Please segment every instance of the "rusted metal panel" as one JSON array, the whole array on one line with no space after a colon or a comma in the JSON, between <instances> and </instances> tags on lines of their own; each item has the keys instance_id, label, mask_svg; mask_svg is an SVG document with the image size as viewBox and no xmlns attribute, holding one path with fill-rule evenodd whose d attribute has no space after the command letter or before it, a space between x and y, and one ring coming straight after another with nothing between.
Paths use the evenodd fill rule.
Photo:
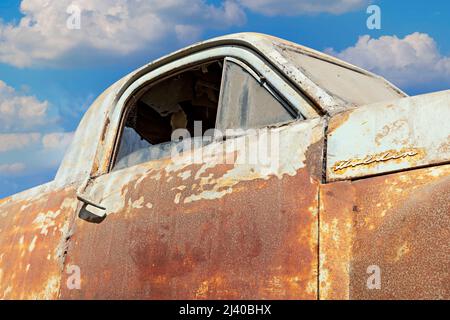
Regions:
<instances>
[{"instance_id":1,"label":"rusted metal panel","mask_svg":"<svg viewBox=\"0 0 450 320\"><path fill-rule=\"evenodd\" d=\"M353 72L375 77L368 72L312 50L271 37L255 34L240 34L222 37L192 46L160 59L131 73L106 90L91 107L80 125L54 182L0 201L0 298L43 299L70 298L209 299L317 299L449 298L449 213L450 165L367 178L374 175L448 162L450 158L448 118L450 91L351 109L345 98L332 95L282 53L288 47L310 57L340 65ZM176 159L163 159L108 173L110 163L126 102L140 86L198 62L217 57L230 57L247 62L308 120L270 128L271 132L279 132L280 148L276 163L250 165L244 161L252 154L252 149L245 149L247 136L210 144L203 148L209 156L200 163L187 156ZM75 189L81 186L92 201L108 209L106 220L96 224L75 218L79 204L75 197ZM81 273L81 290L71 289L63 285L68 276L63 269L65 265L79 265ZM367 290L367 267L377 265L381 273L381 290ZM320 185L324 170L325 119L318 119L319 114L332 115L329 125L326 176L330 184ZM217 156L224 146L232 162L220 162ZM81 214L93 210L83 206ZM256 148L262 140L249 143Z\"/></svg>"},{"instance_id":2,"label":"rusted metal panel","mask_svg":"<svg viewBox=\"0 0 450 320\"><path fill-rule=\"evenodd\" d=\"M81 290L69 290L63 287L62 298L91 299L252 299L314 299L318 296L316 291L317 253L317 185L303 170L294 177L276 178L239 183L235 191L221 199L213 200L206 199L184 204L177 204L170 200L178 194L181 200L189 198L189 190L179 192L173 189L180 185L180 178L167 182L168 176L163 176L161 183L146 177L136 187L125 191L124 200L131 205L123 211L109 216L100 224L91 224L78 219L76 232L70 245L67 264L81 267ZM207 174L222 175L230 169L225 167L211 169ZM258 190L257 197L251 190Z\"/></svg>"},{"instance_id":3,"label":"rusted metal panel","mask_svg":"<svg viewBox=\"0 0 450 320\"><path fill-rule=\"evenodd\" d=\"M321 187L320 236L319 245L320 249L319 296L323 299L450 299L450 293L450 245L448 240L450 236L450 165L445 165L360 180L353 182L336 182ZM381 272L381 289L370 289L367 285L370 275L370 266L377 266Z\"/></svg>"},{"instance_id":4,"label":"rusted metal panel","mask_svg":"<svg viewBox=\"0 0 450 320\"><path fill-rule=\"evenodd\" d=\"M353 220L354 214L353 210L355 195L355 191L350 182L336 182L338 183L320 185L319 235L319 264L318 285L319 299L326 300L336 299L341 300L350 299L350 263L352 256L352 250Z\"/></svg>"},{"instance_id":5,"label":"rusted metal panel","mask_svg":"<svg viewBox=\"0 0 450 320\"><path fill-rule=\"evenodd\" d=\"M34 195L30 192L21 194L17 199L0 204L0 299L58 299L61 283L61 276L65 254L65 246L67 239L70 235L70 224L76 211L77 204L72 187L65 190L56 190Z\"/></svg>"},{"instance_id":6,"label":"rusted metal panel","mask_svg":"<svg viewBox=\"0 0 450 320\"><path fill-rule=\"evenodd\" d=\"M436 93L365 106L332 117L329 124L327 155L327 181L350 179L436 164L443 163L450 161L450 127L447 122L450 117L450 90Z\"/></svg>"},{"instance_id":7,"label":"rusted metal panel","mask_svg":"<svg viewBox=\"0 0 450 320\"><path fill-rule=\"evenodd\" d=\"M306 157L321 157L323 149L315 145L323 141L323 121L315 120L274 129L282 131L281 159L278 167L238 164L241 157L247 155L239 143L228 153L235 156L233 163L217 163L211 159L201 164L170 160L155 161L115 172L94 182L89 191L91 195L105 195L100 203L108 208L108 216L100 224L92 224L81 220L77 221L76 230L69 247L67 263L81 267L81 290L69 290L63 287L62 298L97 299L101 298L182 299L317 299L318 190L320 181L312 177Z\"/></svg>"}]
</instances>

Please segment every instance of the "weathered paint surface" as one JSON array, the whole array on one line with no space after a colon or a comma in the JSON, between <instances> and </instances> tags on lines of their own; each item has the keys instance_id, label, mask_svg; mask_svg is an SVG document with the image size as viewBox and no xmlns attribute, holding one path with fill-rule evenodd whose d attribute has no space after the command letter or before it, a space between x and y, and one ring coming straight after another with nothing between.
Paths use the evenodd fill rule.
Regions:
<instances>
[{"instance_id":1,"label":"weathered paint surface","mask_svg":"<svg viewBox=\"0 0 450 320\"><path fill-rule=\"evenodd\" d=\"M162 176L159 182L147 177L124 195L126 203L131 204L126 210L109 216L98 226L78 219L76 231L69 250L68 264L80 266L82 275L81 290L68 290L63 287L62 298L105 299L121 298L136 299L316 299L317 245L317 186L303 170L293 177L239 183L237 190L221 199L213 200L201 200L186 204L179 204L168 200L179 194L181 199L187 199L189 191L174 191L181 179L168 180L168 175ZM230 167L210 169L206 174L223 175ZM163 200L155 190L167 195ZM248 190L258 191L252 195ZM198 171L195 166L191 170Z\"/></svg>"},{"instance_id":2,"label":"weathered paint surface","mask_svg":"<svg viewBox=\"0 0 450 320\"><path fill-rule=\"evenodd\" d=\"M247 155L239 142L230 154L235 155L235 164L216 164L210 160L203 164L175 163L168 160L158 168L141 165L131 169L146 171L133 178L125 178L124 171L115 173L117 178L107 191L103 190L99 194L107 194L112 199L101 202L107 207L113 208L104 221L97 225L78 220L68 253L67 263L80 266L82 277L82 290L62 290L62 298L79 298L200 299L317 299L317 261L318 195L319 181L313 178L307 164L314 153L323 151L314 143L323 143L323 123L317 119L309 123L295 124L282 128L282 163L276 169L259 165L238 165L240 157ZM93 189L104 184L95 182Z\"/></svg>"},{"instance_id":3,"label":"weathered paint surface","mask_svg":"<svg viewBox=\"0 0 450 320\"><path fill-rule=\"evenodd\" d=\"M449 91L354 109L344 98L333 96L281 54L280 48L294 46L295 50L367 75L370 73L318 52L271 37L254 34L238 34L207 41L166 56L131 73L106 90L95 102L82 121L54 182L0 201L0 298L45 299L70 298L209 299L317 299L449 298L449 176L449 144L448 120ZM200 165L186 157L175 160L160 160L110 173L108 169L125 102L142 84L212 56L230 56L241 59L251 65L294 105L308 120L272 129L280 132L280 163L271 165L244 165L239 161L251 154L243 148L245 136L204 147L209 155ZM76 217L81 207L75 195L79 189L108 209L107 216L101 223L90 223ZM73 265L80 266L82 288L69 290L65 284L69 276L63 268ZM367 290L367 266L376 265L381 268L381 290ZM235 160L222 164L217 157L220 148L235 143L225 154ZM329 115L327 156L324 160L324 132ZM387 175L405 169L417 170ZM80 213L87 213L93 208L85 207ZM284 77L273 76L277 72Z\"/></svg>"},{"instance_id":4,"label":"weathered paint surface","mask_svg":"<svg viewBox=\"0 0 450 320\"><path fill-rule=\"evenodd\" d=\"M450 117L450 90L436 93L365 106L338 114L332 117L329 124L327 154L327 175L328 181L351 179L424 166L450 162L450 127L447 122Z\"/></svg>"},{"instance_id":5,"label":"weathered paint surface","mask_svg":"<svg viewBox=\"0 0 450 320\"><path fill-rule=\"evenodd\" d=\"M365 179L352 182L338 182L321 186L320 199L320 245L319 293L321 299L450 299L450 241L450 166L446 165ZM381 289L368 290L367 282L371 274L366 271L372 265L379 266L381 273Z\"/></svg>"},{"instance_id":6,"label":"weathered paint surface","mask_svg":"<svg viewBox=\"0 0 450 320\"><path fill-rule=\"evenodd\" d=\"M74 189L69 188L65 190L52 191L29 197L23 196L21 200L7 201L0 205L0 299L58 299L66 248L65 244L70 236L70 224L74 217L78 203L75 197Z\"/></svg>"}]
</instances>

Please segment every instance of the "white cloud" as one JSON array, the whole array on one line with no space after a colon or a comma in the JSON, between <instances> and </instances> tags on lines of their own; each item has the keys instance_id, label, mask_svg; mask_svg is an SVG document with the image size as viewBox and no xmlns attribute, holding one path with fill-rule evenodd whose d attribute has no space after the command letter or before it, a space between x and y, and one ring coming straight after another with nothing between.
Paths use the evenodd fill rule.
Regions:
<instances>
[{"instance_id":1,"label":"white cloud","mask_svg":"<svg viewBox=\"0 0 450 320\"><path fill-rule=\"evenodd\" d=\"M271 16L280 15L288 15L311 14L323 13L340 14L358 9L369 3L369 0L286 0L282 1L278 0L238 0L242 5L256 12Z\"/></svg>"},{"instance_id":2,"label":"white cloud","mask_svg":"<svg viewBox=\"0 0 450 320\"><path fill-rule=\"evenodd\" d=\"M0 153L14 150L18 150L23 149L29 146L38 142L41 138L41 133L20 133L18 134L0 134Z\"/></svg>"},{"instance_id":3,"label":"white cloud","mask_svg":"<svg viewBox=\"0 0 450 320\"><path fill-rule=\"evenodd\" d=\"M36 149L36 148L49 150L52 149L54 150L57 149L65 150L70 144L73 138L74 132L55 132L44 134L35 132L33 133L14 133L0 134L0 153L26 149Z\"/></svg>"},{"instance_id":4,"label":"white cloud","mask_svg":"<svg viewBox=\"0 0 450 320\"><path fill-rule=\"evenodd\" d=\"M22 163L15 163L11 164L5 164L1 165L0 163L0 175L13 175L24 171L25 169L25 165Z\"/></svg>"},{"instance_id":5,"label":"white cloud","mask_svg":"<svg viewBox=\"0 0 450 320\"><path fill-rule=\"evenodd\" d=\"M3 177L8 177L8 175L19 176L35 175L50 170L56 170L73 138L73 132L53 132L48 134L34 133L4 134L0 134L0 172Z\"/></svg>"},{"instance_id":6,"label":"white cloud","mask_svg":"<svg viewBox=\"0 0 450 320\"><path fill-rule=\"evenodd\" d=\"M48 102L39 100L35 97L19 92L4 82L0 80L0 173L2 180L12 178L41 175L52 170L56 170L67 148L71 142L73 137L73 132L62 132L55 118L50 115Z\"/></svg>"},{"instance_id":7,"label":"white cloud","mask_svg":"<svg viewBox=\"0 0 450 320\"><path fill-rule=\"evenodd\" d=\"M41 0L22 0L20 10L24 16L17 25L0 24L0 62L6 63L21 67L44 64L61 63L69 64L73 58L82 55L90 57L95 56L124 56L141 52L157 51L162 43L169 43L175 39L182 43L198 39L204 29L222 28L244 23L245 15L240 6L232 0L227 0L220 6L209 5L203 0L151 0L147 1L135 0L60 0L52 2ZM80 10L81 29L71 29L66 26L71 16L67 11L69 5L76 5Z\"/></svg>"},{"instance_id":8,"label":"white cloud","mask_svg":"<svg viewBox=\"0 0 450 320\"><path fill-rule=\"evenodd\" d=\"M401 87L414 87L418 85L435 83L450 84L450 56L445 56L440 53L437 45L434 39L427 34L417 32L401 38L394 36L383 36L378 39L374 39L367 35L361 36L355 45L338 52L332 49L327 49L328 52L342 59L385 77L389 80Z\"/></svg>"},{"instance_id":9,"label":"white cloud","mask_svg":"<svg viewBox=\"0 0 450 320\"><path fill-rule=\"evenodd\" d=\"M52 133L44 135L42 139L42 143L44 148L47 149L60 149L64 150L69 146L72 141L74 133L72 132L54 132L56 133Z\"/></svg>"},{"instance_id":10,"label":"white cloud","mask_svg":"<svg viewBox=\"0 0 450 320\"><path fill-rule=\"evenodd\" d=\"M28 130L46 124L48 124L49 120L47 112L49 105L47 101L39 101L36 97L25 95L17 91L13 88L9 86L4 82L0 80L0 132L14 132Z\"/></svg>"}]
</instances>

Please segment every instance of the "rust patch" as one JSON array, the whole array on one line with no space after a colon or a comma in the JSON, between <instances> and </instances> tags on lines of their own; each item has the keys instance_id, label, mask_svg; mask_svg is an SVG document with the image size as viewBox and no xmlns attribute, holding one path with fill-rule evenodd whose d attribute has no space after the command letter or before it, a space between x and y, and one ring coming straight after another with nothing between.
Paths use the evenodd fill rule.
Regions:
<instances>
[{"instance_id":1,"label":"rust patch","mask_svg":"<svg viewBox=\"0 0 450 320\"><path fill-rule=\"evenodd\" d=\"M345 111L334 115L333 116L330 121L328 126L328 130L327 134L329 135L333 133L336 129L340 127L346 122L347 122L352 112L353 111Z\"/></svg>"},{"instance_id":2,"label":"rust patch","mask_svg":"<svg viewBox=\"0 0 450 320\"><path fill-rule=\"evenodd\" d=\"M446 142L444 142L439 146L438 151L438 152L442 153L446 153L450 152L450 135L449 135L446 140Z\"/></svg>"},{"instance_id":3,"label":"rust patch","mask_svg":"<svg viewBox=\"0 0 450 320\"><path fill-rule=\"evenodd\" d=\"M73 188L65 190L49 192L36 197L5 204L0 208L0 212L7 212L7 215L0 215L0 299L54 299L58 298L62 269L60 244L64 242L69 225L69 220L74 214L76 201Z\"/></svg>"},{"instance_id":4,"label":"rust patch","mask_svg":"<svg viewBox=\"0 0 450 320\"><path fill-rule=\"evenodd\" d=\"M310 173L311 177L318 181L322 181L323 171L323 167L324 145L324 137L307 148L305 153L306 161L305 160L306 167Z\"/></svg>"},{"instance_id":5,"label":"rust patch","mask_svg":"<svg viewBox=\"0 0 450 320\"><path fill-rule=\"evenodd\" d=\"M321 205L320 252L321 258L320 277L326 275L325 288L320 287L320 298L379 299L450 299L450 261L449 257L450 247L448 240L450 233L450 166L446 165L359 180L352 183L334 183L321 187ZM377 265L381 271L381 289L368 289L368 266Z\"/></svg>"},{"instance_id":6,"label":"rust patch","mask_svg":"<svg viewBox=\"0 0 450 320\"><path fill-rule=\"evenodd\" d=\"M359 209L354 205L355 191L350 182L338 182L333 184L323 185L320 188L320 207L319 246L320 250L319 257L320 261L319 276L319 299L325 300L338 299L338 300L349 299L350 293L350 265L352 249L352 238L353 220L354 212Z\"/></svg>"},{"instance_id":7,"label":"rust patch","mask_svg":"<svg viewBox=\"0 0 450 320\"><path fill-rule=\"evenodd\" d=\"M0 199L0 206L1 206L12 198L8 197L6 198Z\"/></svg>"},{"instance_id":8,"label":"rust patch","mask_svg":"<svg viewBox=\"0 0 450 320\"><path fill-rule=\"evenodd\" d=\"M107 116L103 130L101 136L101 141L104 141L105 139L106 133L108 129L110 122L109 116L108 118Z\"/></svg>"},{"instance_id":9,"label":"rust patch","mask_svg":"<svg viewBox=\"0 0 450 320\"><path fill-rule=\"evenodd\" d=\"M99 167L98 160L95 158L93 162L93 166L91 172L90 177L95 177L99 171Z\"/></svg>"},{"instance_id":10,"label":"rust patch","mask_svg":"<svg viewBox=\"0 0 450 320\"><path fill-rule=\"evenodd\" d=\"M361 211L356 220L357 229L355 235L352 266L351 297L359 299L450 299L450 261L449 257L450 247L448 240L450 236L450 166L444 167L419 170L371 179L366 182L358 181L355 186ZM381 283L381 290L368 290L366 285L368 264L379 266L382 272Z\"/></svg>"},{"instance_id":11,"label":"rust patch","mask_svg":"<svg viewBox=\"0 0 450 320\"><path fill-rule=\"evenodd\" d=\"M382 131L375 135L375 145L379 146L383 145L383 140L392 135L396 136L391 141L397 145L406 145L408 142L410 135L411 137L411 132L409 126L408 121L404 119L401 119L386 125L380 130Z\"/></svg>"}]
</instances>

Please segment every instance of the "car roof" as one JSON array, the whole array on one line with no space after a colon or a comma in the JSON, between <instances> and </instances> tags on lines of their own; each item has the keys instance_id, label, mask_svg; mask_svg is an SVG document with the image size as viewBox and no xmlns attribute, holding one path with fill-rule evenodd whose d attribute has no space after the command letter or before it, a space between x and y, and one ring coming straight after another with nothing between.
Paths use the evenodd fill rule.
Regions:
<instances>
[{"instance_id":1,"label":"car roof","mask_svg":"<svg viewBox=\"0 0 450 320\"><path fill-rule=\"evenodd\" d=\"M193 44L164 56L149 63L137 69L126 76L127 80L122 88L122 93L134 81L146 73L168 63L197 52L216 47L225 46L238 46L247 48L265 58L273 68L277 69L282 74L307 97L309 98L319 112L324 114L337 112L356 106L349 103L341 98L334 96L322 88L320 84L314 82L299 68L279 53L279 49L288 49L332 64L337 65L366 76L381 79L390 87L396 91L402 96L407 96L406 94L385 79L368 71L332 56L310 48L279 38L265 34L250 32L245 32L226 35Z\"/></svg>"},{"instance_id":2,"label":"car roof","mask_svg":"<svg viewBox=\"0 0 450 320\"><path fill-rule=\"evenodd\" d=\"M252 32L244 32L242 33L238 33L226 35L195 43L191 45L171 53L153 61L151 63L136 70L137 71L144 69L150 65L156 65L165 64L171 61L195 52L213 47L224 45L239 45L250 48L267 57L271 58L273 55L272 51L274 43L288 46L294 48L298 51L306 54L347 68L361 73L373 76L373 74L368 71L332 56L299 44L276 37L270 35Z\"/></svg>"}]
</instances>

